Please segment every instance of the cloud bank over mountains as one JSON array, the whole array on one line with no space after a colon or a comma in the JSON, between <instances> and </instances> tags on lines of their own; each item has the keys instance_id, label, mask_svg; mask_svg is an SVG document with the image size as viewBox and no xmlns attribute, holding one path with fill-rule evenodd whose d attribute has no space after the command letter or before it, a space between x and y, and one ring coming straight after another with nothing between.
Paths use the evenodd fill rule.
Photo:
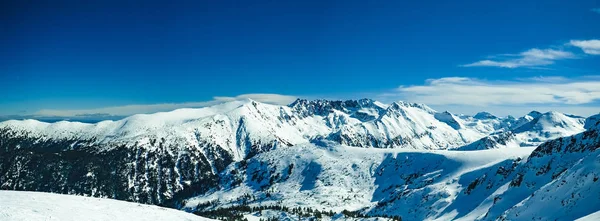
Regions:
<instances>
[{"instance_id":1,"label":"cloud bank over mountains","mask_svg":"<svg viewBox=\"0 0 600 221\"><path fill-rule=\"evenodd\" d=\"M440 111L447 110L459 114L473 114L480 111L486 111L501 116L511 115L519 116L534 110L543 111L556 111L584 116L589 116L600 112L600 76L591 76L579 78L569 78L557 76L550 77L538 77L500 81L463 77L449 77L427 80L421 85L402 85L397 88L374 94L369 97L387 103L401 100L426 104ZM287 105L299 97L295 96L274 94L260 94L244 94L232 97L216 97L208 101L177 103L166 103L142 105L131 105L75 110L47 109L40 110L31 115L21 116L5 116L4 119L16 119L31 118L51 121L62 120L93 121L106 120L116 120L130 115L168 111L181 108L199 108L237 100L252 99L260 102L279 105ZM310 96L318 99L323 96ZM354 98L364 98L356 96L350 96Z\"/></svg>"},{"instance_id":2,"label":"cloud bank over mountains","mask_svg":"<svg viewBox=\"0 0 600 221\"><path fill-rule=\"evenodd\" d=\"M532 110L545 111L557 111L584 116L600 113L600 76L590 76L581 78L572 79L563 77L538 77L505 81L491 81L477 78L457 77L450 77L428 80L422 85L401 86L393 92L383 95L389 99L401 98L408 101L425 103L441 110L448 110L459 113L473 113L479 111L487 111L499 115L518 115L526 113Z\"/></svg>"},{"instance_id":3,"label":"cloud bank over mountains","mask_svg":"<svg viewBox=\"0 0 600 221\"><path fill-rule=\"evenodd\" d=\"M73 110L61 109L42 109L30 115L17 116L19 115L4 116L5 119L15 119L30 118L53 121L60 120L73 120L84 121L89 120L93 122L101 120L114 120L136 114L144 114L168 111L183 108L198 108L205 107L227 102L239 100L250 99L265 103L281 105L286 105L294 101L297 97L293 96L274 94L260 94L244 94L232 97L221 96L213 97L213 99L208 101L173 103L145 104L137 104L87 109L77 109ZM0 115L0 121L4 119Z\"/></svg>"}]
</instances>

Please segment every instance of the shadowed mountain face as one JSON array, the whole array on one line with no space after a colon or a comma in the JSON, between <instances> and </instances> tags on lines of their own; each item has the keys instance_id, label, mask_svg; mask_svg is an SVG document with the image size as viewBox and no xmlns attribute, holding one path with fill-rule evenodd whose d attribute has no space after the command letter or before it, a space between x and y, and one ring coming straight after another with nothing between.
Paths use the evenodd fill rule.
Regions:
<instances>
[{"instance_id":1,"label":"shadowed mountain face","mask_svg":"<svg viewBox=\"0 0 600 221\"><path fill-rule=\"evenodd\" d=\"M210 188L215 186L219 178L210 166L214 165L217 170L222 169L232 161L231 155L217 147L208 147L215 152L210 164L206 156L196 151L183 150L178 147L164 145L164 140L155 140L151 149L146 146L106 144L102 145L96 145L89 141L74 140L46 141L42 142L26 137L13 137L7 136L8 132L4 128L1 132L0 141L0 173L1 189L10 190L28 190L103 197L159 205L170 205L179 199L204 192Z\"/></svg>"},{"instance_id":2,"label":"shadowed mountain face","mask_svg":"<svg viewBox=\"0 0 600 221\"><path fill-rule=\"evenodd\" d=\"M112 198L143 203L207 210L196 206L219 199L219 204L211 203L212 209L235 205L247 194L253 195L254 202L245 198L244 203L284 203L291 206L306 205L316 208L329 207L339 210L347 209L373 215L392 214L415 219L438 218L473 218L492 219L502 216L509 217L511 213L501 214L519 202L513 200L499 201L496 196L522 201L525 193L531 194L569 171L576 161L594 152L597 145L597 117L583 118L554 112L530 114L518 119L496 117L487 113L480 113L473 117L436 111L422 104L396 102L389 105L367 99L354 101L298 100L288 106L275 106L250 100L233 102L200 109L184 109L147 115L136 115L117 121L105 121L92 124L69 122L44 123L32 120L0 122L0 189L42 191ZM520 191L520 183L531 180L537 184ZM573 160L560 163L555 160L563 156ZM536 145L541 145L525 160ZM491 215L484 217L474 216L487 213Z\"/></svg>"}]
</instances>

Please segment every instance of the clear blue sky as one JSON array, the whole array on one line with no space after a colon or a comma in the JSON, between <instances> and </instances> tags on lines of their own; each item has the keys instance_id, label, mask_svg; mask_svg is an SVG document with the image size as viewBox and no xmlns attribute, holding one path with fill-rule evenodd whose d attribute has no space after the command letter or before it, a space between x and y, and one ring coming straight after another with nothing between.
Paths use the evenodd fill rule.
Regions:
<instances>
[{"instance_id":1,"label":"clear blue sky","mask_svg":"<svg viewBox=\"0 0 600 221\"><path fill-rule=\"evenodd\" d=\"M574 46L570 41L600 39L600 14L592 10L600 7L599 1L519 1L199 1L192 3L174 3L170 1L98 1L92 4L79 1L3 1L0 6L0 87L3 91L0 100L0 114L32 114L41 109L85 109L134 104L178 103L212 100L214 96L233 96L252 93L268 93L312 97L357 97L365 94L380 97L389 92L395 94L400 86L428 85L427 79L462 77L492 85L534 77L562 76L561 83L587 81L584 76L599 75L600 59L594 52L584 53L583 49L594 50L593 46ZM567 51L568 55L556 55L550 51L545 51L533 61L526 55L518 54L535 48ZM498 62L518 63L503 65L476 62L489 59ZM595 105L597 100L594 96L591 101L575 105ZM566 101L555 105L573 105ZM413 97L399 95L398 99Z\"/></svg>"}]
</instances>

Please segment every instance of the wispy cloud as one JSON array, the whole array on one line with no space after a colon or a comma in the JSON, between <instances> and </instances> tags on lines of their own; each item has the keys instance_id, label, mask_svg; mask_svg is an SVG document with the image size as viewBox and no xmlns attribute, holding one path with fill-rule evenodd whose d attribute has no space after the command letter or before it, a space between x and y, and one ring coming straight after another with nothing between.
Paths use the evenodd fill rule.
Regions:
<instances>
[{"instance_id":1,"label":"wispy cloud","mask_svg":"<svg viewBox=\"0 0 600 221\"><path fill-rule=\"evenodd\" d=\"M581 48L584 52L584 53L592 55L600 55L600 40L593 39L591 40L571 40L569 44L576 47Z\"/></svg>"},{"instance_id":2,"label":"wispy cloud","mask_svg":"<svg viewBox=\"0 0 600 221\"><path fill-rule=\"evenodd\" d=\"M225 102L248 99L252 99L261 102L282 105L288 104L294 101L297 97L293 96L274 94L245 94L232 97L214 97L213 100L197 102L173 103L148 104L146 105L129 105L109 107L89 109L68 110L54 109L49 109L39 110L29 117L42 118L52 117L57 118L95 118L110 119L110 117L119 116L126 116L143 113L152 113L172 110L182 108L196 108L209 106Z\"/></svg>"},{"instance_id":3,"label":"wispy cloud","mask_svg":"<svg viewBox=\"0 0 600 221\"><path fill-rule=\"evenodd\" d=\"M394 92L384 95L390 98L422 103L439 107L451 107L462 110L484 110L515 114L514 109L530 109L536 107L546 107L546 109L563 110L571 110L567 112L578 114L591 114L594 109L597 114L600 110L595 103L600 100L600 76L591 76L586 78L570 79L562 77L540 77L502 81L491 81L474 78L456 77L451 77L427 80L423 85L400 86ZM591 106L596 105L592 108L583 106Z\"/></svg>"},{"instance_id":4,"label":"wispy cloud","mask_svg":"<svg viewBox=\"0 0 600 221\"><path fill-rule=\"evenodd\" d=\"M509 68L528 67L532 67L543 66L553 64L556 60L571 59L576 57L573 53L567 51L551 49L540 49L535 48L513 55L499 55L493 57L498 57L501 59L495 60L483 60L461 66L466 67L494 67Z\"/></svg>"},{"instance_id":5,"label":"wispy cloud","mask_svg":"<svg viewBox=\"0 0 600 221\"><path fill-rule=\"evenodd\" d=\"M596 13L600 14L600 8L595 8L591 9L591 11Z\"/></svg>"},{"instance_id":6,"label":"wispy cloud","mask_svg":"<svg viewBox=\"0 0 600 221\"><path fill-rule=\"evenodd\" d=\"M572 47L580 48L585 54L594 55L600 55L600 40L594 39L589 40L571 40L562 46L562 49L541 49L535 48L516 54L504 54L489 56L489 59L477 61L469 64L461 65L463 67L489 67L512 68L526 67L531 68L543 68L543 66L551 65L560 60L577 58L578 56L572 52Z\"/></svg>"},{"instance_id":7,"label":"wispy cloud","mask_svg":"<svg viewBox=\"0 0 600 221\"><path fill-rule=\"evenodd\" d=\"M496 104L585 104L600 99L600 79L569 80L565 78L533 78L526 80L498 81L487 81L474 78L453 77L427 80L426 85L410 86L402 86L397 89L403 96L421 102L429 104L454 104L477 105L482 106Z\"/></svg>"}]
</instances>

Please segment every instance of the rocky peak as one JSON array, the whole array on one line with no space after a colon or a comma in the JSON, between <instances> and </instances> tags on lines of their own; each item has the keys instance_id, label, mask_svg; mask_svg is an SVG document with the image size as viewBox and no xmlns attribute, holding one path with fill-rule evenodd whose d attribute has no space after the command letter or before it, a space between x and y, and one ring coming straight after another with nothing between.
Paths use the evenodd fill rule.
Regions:
<instances>
[{"instance_id":1,"label":"rocky peak","mask_svg":"<svg viewBox=\"0 0 600 221\"><path fill-rule=\"evenodd\" d=\"M340 111L348 114L352 114L358 110L366 108L380 110L384 109L378 105L377 105L375 101L370 99L348 100L321 100L323 99L315 100L298 99L292 103L288 106L294 110L301 113L305 115L324 115L328 114L334 110Z\"/></svg>"},{"instance_id":2,"label":"rocky peak","mask_svg":"<svg viewBox=\"0 0 600 221\"><path fill-rule=\"evenodd\" d=\"M481 112L477 113L477 114L473 116L473 118L482 120L487 119L495 119L499 118L495 116L488 112Z\"/></svg>"}]
</instances>

